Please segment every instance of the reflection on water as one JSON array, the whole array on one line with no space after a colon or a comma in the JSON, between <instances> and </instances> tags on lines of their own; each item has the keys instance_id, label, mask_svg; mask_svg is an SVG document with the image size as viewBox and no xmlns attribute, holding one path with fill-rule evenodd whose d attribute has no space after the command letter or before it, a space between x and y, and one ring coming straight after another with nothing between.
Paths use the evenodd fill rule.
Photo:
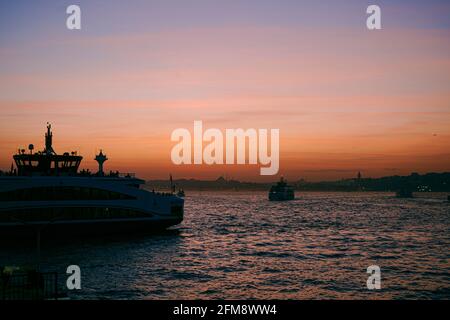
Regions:
<instances>
[{"instance_id":1,"label":"reflection on water","mask_svg":"<svg viewBox=\"0 0 450 320\"><path fill-rule=\"evenodd\" d=\"M80 265L82 273L82 290L69 293L72 298L157 299L269 298L280 299L360 298L367 299L392 298L450 298L450 266L449 262L450 228L450 205L439 198L398 199L384 193L308 193L299 195L299 199L291 202L268 202L265 193L204 192L187 194L185 220L178 229L151 236L113 237L98 239L79 239L68 242L49 243L44 241L41 260L45 269L63 272L70 263ZM35 247L2 243L0 250L0 264L33 263ZM382 274L382 290L377 292L366 290L366 268L371 264L380 265Z\"/></svg>"}]
</instances>

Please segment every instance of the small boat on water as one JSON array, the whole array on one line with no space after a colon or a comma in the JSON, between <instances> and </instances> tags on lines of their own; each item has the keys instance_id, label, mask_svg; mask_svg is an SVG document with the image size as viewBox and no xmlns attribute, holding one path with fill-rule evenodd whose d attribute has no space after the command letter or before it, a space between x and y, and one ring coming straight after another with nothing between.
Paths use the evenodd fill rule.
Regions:
<instances>
[{"instance_id":1,"label":"small boat on water","mask_svg":"<svg viewBox=\"0 0 450 320\"><path fill-rule=\"evenodd\" d=\"M172 194L175 194L175 191L177 187L177 186L178 185L173 183L173 178L171 173L170 176L170 189ZM183 189L181 188L179 188L178 193L177 191L176 196L180 198L184 198L185 197L185 193Z\"/></svg>"},{"instance_id":2,"label":"small boat on water","mask_svg":"<svg viewBox=\"0 0 450 320\"><path fill-rule=\"evenodd\" d=\"M293 187L287 184L286 180L283 179L285 178L281 178L279 182L275 185L272 186L269 192L268 196L270 201L283 201L294 200L295 196Z\"/></svg>"}]
</instances>

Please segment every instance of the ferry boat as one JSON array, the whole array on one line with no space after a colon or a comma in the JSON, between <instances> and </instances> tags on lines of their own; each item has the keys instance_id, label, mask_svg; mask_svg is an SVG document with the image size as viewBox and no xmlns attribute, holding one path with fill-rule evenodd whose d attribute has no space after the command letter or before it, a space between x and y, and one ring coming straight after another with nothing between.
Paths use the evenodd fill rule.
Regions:
<instances>
[{"instance_id":1,"label":"ferry boat","mask_svg":"<svg viewBox=\"0 0 450 320\"><path fill-rule=\"evenodd\" d=\"M51 125L48 125L45 137L45 150L33 154L34 146L30 144L27 153L23 148L13 157L16 168L12 164L10 172L0 172L0 235L19 235L38 229L50 233L73 234L97 234L143 232L166 228L178 224L183 220L184 200L172 193L160 193L143 189L144 180L138 179L132 173L122 174L118 172L103 173L103 163L108 159L102 151L95 158L99 166L98 172L94 174L86 170L78 170L83 157L74 152L58 154L53 150Z\"/></svg>"},{"instance_id":2,"label":"ferry boat","mask_svg":"<svg viewBox=\"0 0 450 320\"><path fill-rule=\"evenodd\" d=\"M269 200L272 201L281 201L294 200L295 196L293 187L287 184L287 183L282 177L279 182L276 185L272 186L269 192Z\"/></svg>"}]
</instances>

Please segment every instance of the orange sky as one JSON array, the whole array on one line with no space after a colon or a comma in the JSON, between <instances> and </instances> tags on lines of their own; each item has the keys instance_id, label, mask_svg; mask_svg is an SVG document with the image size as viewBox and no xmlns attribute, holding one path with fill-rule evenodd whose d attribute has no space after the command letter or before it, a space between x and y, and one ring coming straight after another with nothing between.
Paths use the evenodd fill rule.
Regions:
<instances>
[{"instance_id":1,"label":"orange sky","mask_svg":"<svg viewBox=\"0 0 450 320\"><path fill-rule=\"evenodd\" d=\"M193 129L193 120L202 120L205 128L280 128L280 174L290 179L324 180L354 177L359 170L366 176L381 176L414 172L450 171L450 32L446 29L391 28L371 33L363 28L301 28L250 26L242 27L222 26L220 27L175 29L155 32L145 31L124 35L95 35L82 33L17 43L0 47L0 122L0 168L9 168L14 151L33 142L37 150L42 148L46 121L53 123L55 151L60 152L76 150L85 157L82 168L95 168L94 155L101 147L110 159L105 165L107 170L132 171L144 178L166 178L171 172L175 178L195 178L212 179L222 175L242 180L274 180L274 177L260 177L259 166L175 166L171 164L170 151L174 143L170 141L170 132L179 127Z\"/></svg>"}]
</instances>

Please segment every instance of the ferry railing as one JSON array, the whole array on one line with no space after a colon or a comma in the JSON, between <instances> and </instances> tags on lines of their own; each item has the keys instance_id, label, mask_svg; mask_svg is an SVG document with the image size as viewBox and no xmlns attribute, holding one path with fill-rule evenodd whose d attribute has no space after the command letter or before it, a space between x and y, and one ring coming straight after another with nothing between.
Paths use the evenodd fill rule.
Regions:
<instances>
[{"instance_id":1,"label":"ferry railing","mask_svg":"<svg viewBox=\"0 0 450 320\"><path fill-rule=\"evenodd\" d=\"M126 178L135 178L135 173L119 173L119 177Z\"/></svg>"}]
</instances>

